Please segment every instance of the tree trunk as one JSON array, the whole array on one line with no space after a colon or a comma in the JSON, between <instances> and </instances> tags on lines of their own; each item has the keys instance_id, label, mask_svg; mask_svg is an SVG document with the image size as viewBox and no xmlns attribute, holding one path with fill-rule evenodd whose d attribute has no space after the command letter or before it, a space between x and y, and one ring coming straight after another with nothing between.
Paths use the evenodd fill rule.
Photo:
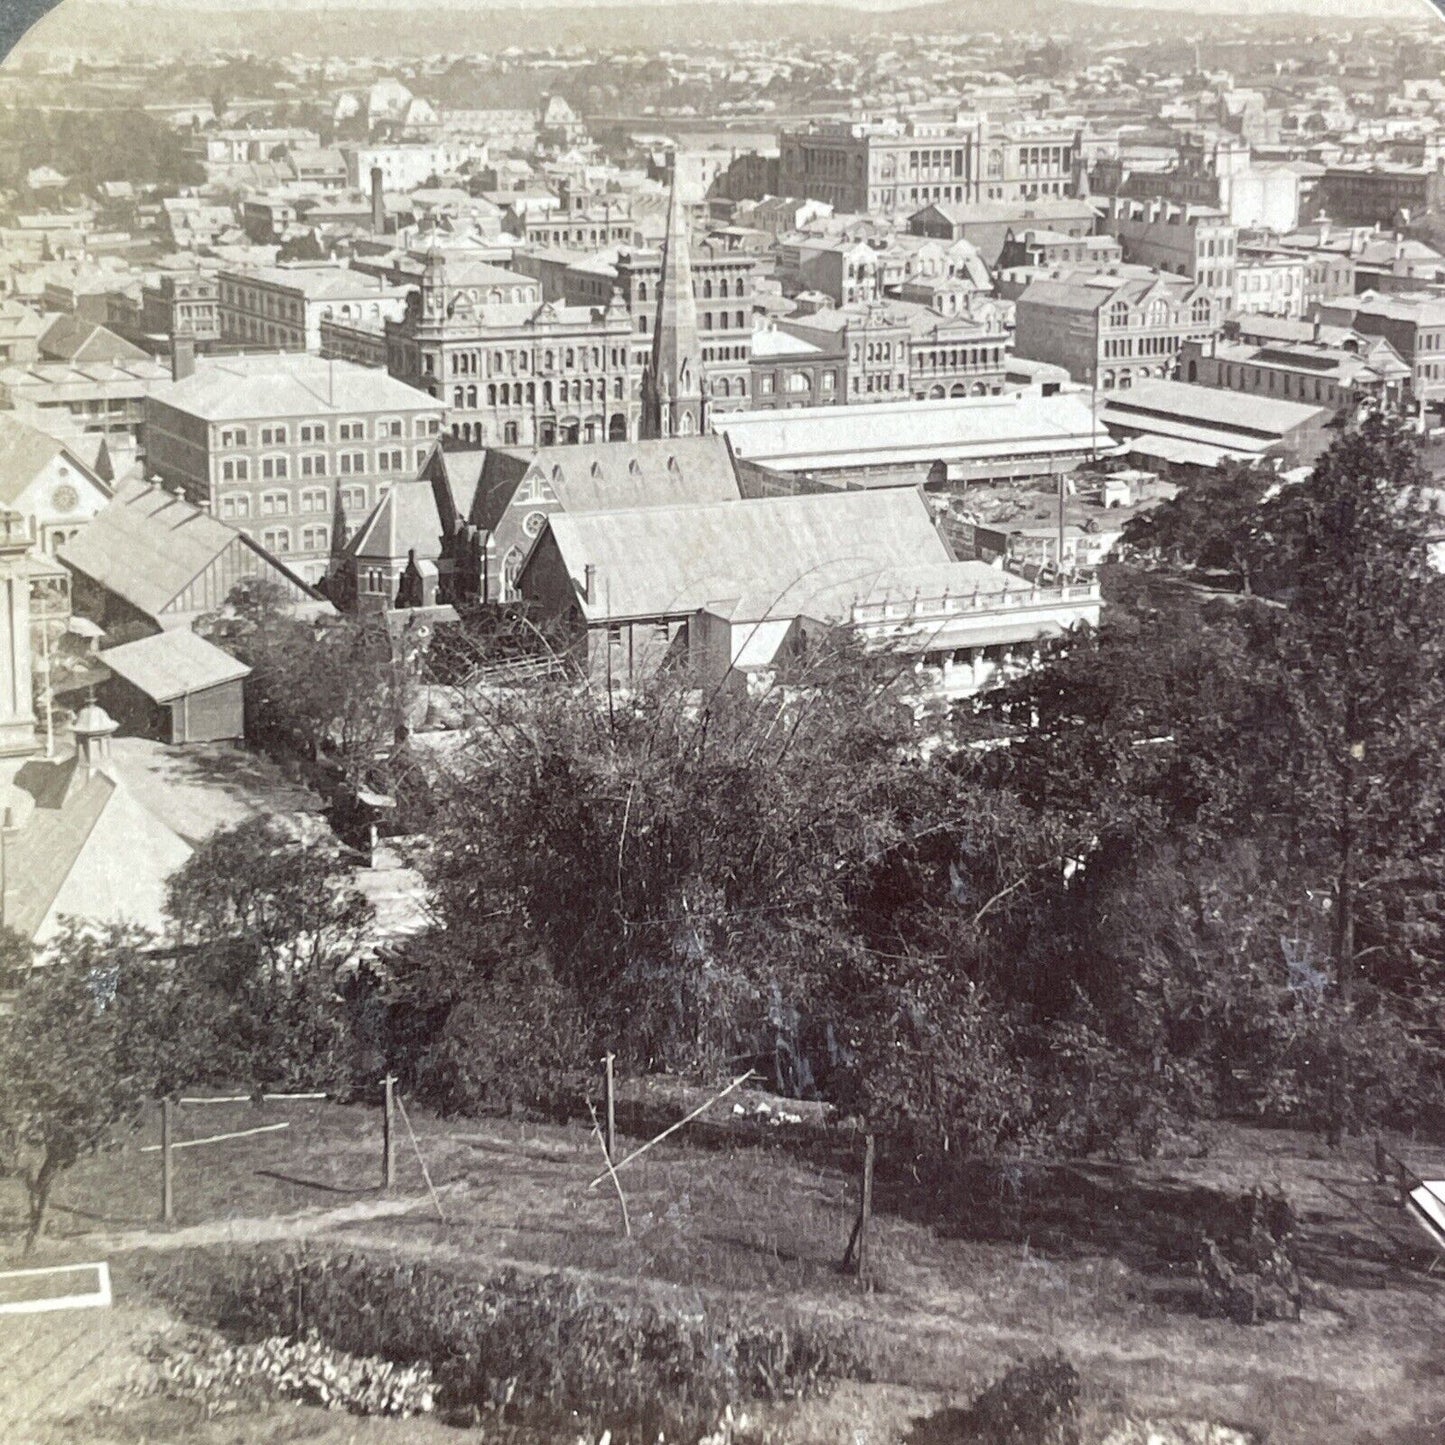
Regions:
<instances>
[{"instance_id":1,"label":"tree trunk","mask_svg":"<svg viewBox=\"0 0 1445 1445\"><path fill-rule=\"evenodd\" d=\"M1353 992L1355 922L1354 917L1354 864L1352 831L1347 829L1342 845L1336 891L1338 912L1336 917L1335 956L1337 983L1341 999L1348 1003Z\"/></svg>"},{"instance_id":2,"label":"tree trunk","mask_svg":"<svg viewBox=\"0 0 1445 1445\"><path fill-rule=\"evenodd\" d=\"M47 1151L33 1179L27 1181L29 1214L27 1231L24 1244L24 1253L28 1255L32 1253L45 1225L51 1191L60 1168L58 1160L54 1154Z\"/></svg>"}]
</instances>

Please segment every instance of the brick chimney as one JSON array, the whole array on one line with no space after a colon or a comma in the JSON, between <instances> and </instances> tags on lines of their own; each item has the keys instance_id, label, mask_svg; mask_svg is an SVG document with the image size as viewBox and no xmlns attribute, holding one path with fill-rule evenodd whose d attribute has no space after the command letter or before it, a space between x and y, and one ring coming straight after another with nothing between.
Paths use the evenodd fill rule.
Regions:
<instances>
[{"instance_id":1,"label":"brick chimney","mask_svg":"<svg viewBox=\"0 0 1445 1445\"><path fill-rule=\"evenodd\" d=\"M180 381L194 375L196 361L194 337L188 333L177 333L172 337L171 360L172 381Z\"/></svg>"},{"instance_id":2,"label":"brick chimney","mask_svg":"<svg viewBox=\"0 0 1445 1445\"><path fill-rule=\"evenodd\" d=\"M382 169L374 165L370 172L370 193L371 227L374 234L381 235L386 231L386 220Z\"/></svg>"}]
</instances>

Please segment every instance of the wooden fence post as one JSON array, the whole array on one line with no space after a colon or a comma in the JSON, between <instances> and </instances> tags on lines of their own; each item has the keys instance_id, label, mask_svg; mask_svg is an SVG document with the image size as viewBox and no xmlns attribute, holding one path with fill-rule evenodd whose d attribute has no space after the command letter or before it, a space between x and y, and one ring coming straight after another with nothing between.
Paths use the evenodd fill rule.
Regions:
<instances>
[{"instance_id":1,"label":"wooden fence post","mask_svg":"<svg viewBox=\"0 0 1445 1445\"><path fill-rule=\"evenodd\" d=\"M875 1150L874 1134L870 1133L866 1136L861 1193L858 1237L857 1270L860 1286L865 1289L869 1287L867 1272L867 1245L868 1229L871 1217Z\"/></svg>"},{"instance_id":2,"label":"wooden fence post","mask_svg":"<svg viewBox=\"0 0 1445 1445\"><path fill-rule=\"evenodd\" d=\"M615 1111L614 1054L609 1051L604 1058L605 1107L605 1150L609 1163L616 1161L615 1142L616 1134Z\"/></svg>"},{"instance_id":3,"label":"wooden fence post","mask_svg":"<svg viewBox=\"0 0 1445 1445\"><path fill-rule=\"evenodd\" d=\"M382 1188L388 1190L392 1187L394 1168L394 1131L393 1127L394 1107L394 1075L387 1073L384 1083Z\"/></svg>"},{"instance_id":4,"label":"wooden fence post","mask_svg":"<svg viewBox=\"0 0 1445 1445\"><path fill-rule=\"evenodd\" d=\"M168 1096L161 1101L162 1221L167 1226L174 1224L173 1158L172 1154L173 1130L173 1101Z\"/></svg>"}]
</instances>

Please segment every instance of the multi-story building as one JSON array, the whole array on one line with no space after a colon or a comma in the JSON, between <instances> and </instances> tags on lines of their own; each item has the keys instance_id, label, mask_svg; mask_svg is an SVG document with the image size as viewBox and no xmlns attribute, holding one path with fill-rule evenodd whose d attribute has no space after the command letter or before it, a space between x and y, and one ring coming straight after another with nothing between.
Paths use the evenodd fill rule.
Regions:
<instances>
[{"instance_id":1,"label":"multi-story building","mask_svg":"<svg viewBox=\"0 0 1445 1445\"><path fill-rule=\"evenodd\" d=\"M393 483L414 477L437 443L443 410L434 398L380 372L293 352L192 360L183 346L176 357L176 379L146 398L147 469L252 538L310 582L324 577L336 526L356 527Z\"/></svg>"},{"instance_id":2,"label":"multi-story building","mask_svg":"<svg viewBox=\"0 0 1445 1445\"><path fill-rule=\"evenodd\" d=\"M370 191L373 170L380 172L385 190L403 193L425 185L432 177L446 174L471 153L466 147L438 142L422 144L361 144L340 146L346 169L347 185L353 189ZM485 149L481 148L480 158L485 159Z\"/></svg>"},{"instance_id":3,"label":"multi-story building","mask_svg":"<svg viewBox=\"0 0 1445 1445\"><path fill-rule=\"evenodd\" d=\"M1010 230L998 259L999 269L1022 266L1035 267L1052 267L1066 265L1106 267L1123 261L1123 248L1113 235L1072 235L1046 228L1026 227L1015 233Z\"/></svg>"},{"instance_id":4,"label":"multi-story building","mask_svg":"<svg viewBox=\"0 0 1445 1445\"><path fill-rule=\"evenodd\" d=\"M885 304L863 303L847 307L826 309L804 318L786 318L779 322L779 329L827 350L840 350L844 357L843 386L847 403L894 400L911 396L911 328L906 317Z\"/></svg>"},{"instance_id":5,"label":"multi-story building","mask_svg":"<svg viewBox=\"0 0 1445 1445\"><path fill-rule=\"evenodd\" d=\"M484 143L493 152L514 152L529 156L536 146L538 117L534 111L526 109L455 109L448 107L442 112L437 128L442 137L455 143Z\"/></svg>"},{"instance_id":6,"label":"multi-story building","mask_svg":"<svg viewBox=\"0 0 1445 1445\"><path fill-rule=\"evenodd\" d=\"M1317 303L1355 294L1356 263L1354 258L1362 232L1334 229L1325 220L1314 227L1278 237L1241 239L1237 249L1240 264L1248 264L1252 258L1282 254L1298 256L1304 261L1302 301L1302 315Z\"/></svg>"},{"instance_id":7,"label":"multi-story building","mask_svg":"<svg viewBox=\"0 0 1445 1445\"><path fill-rule=\"evenodd\" d=\"M1080 272L1033 282L1016 301L1014 349L1018 356L1064 367L1075 381L1105 390L1129 388L1140 380L1173 377L1183 344L1189 339L1207 339L1217 327L1220 311L1217 300L1205 285L1164 274L1133 276Z\"/></svg>"},{"instance_id":8,"label":"multi-story building","mask_svg":"<svg viewBox=\"0 0 1445 1445\"><path fill-rule=\"evenodd\" d=\"M1238 137L1226 135L1207 138L1195 135L1183 138L1179 146L1177 164L1164 171L1129 171L1117 156L1100 162L1090 174L1090 188L1098 193L1146 201L1156 199L1176 204L1221 208L1234 225L1286 233L1298 224L1300 209L1300 176L1288 166L1255 164L1248 145Z\"/></svg>"},{"instance_id":9,"label":"multi-story building","mask_svg":"<svg viewBox=\"0 0 1445 1445\"><path fill-rule=\"evenodd\" d=\"M846 400L846 341L841 335L811 340L780 328L775 321L753 331L751 338L749 404L750 410L775 410L795 407L838 404Z\"/></svg>"},{"instance_id":10,"label":"multi-story building","mask_svg":"<svg viewBox=\"0 0 1445 1445\"><path fill-rule=\"evenodd\" d=\"M1013 201L1074 194L1082 139L1074 131L1039 125L993 126L986 117L959 114L950 121L825 122L780 135L779 185L782 193L826 201L842 212L898 214L914 211L930 202Z\"/></svg>"},{"instance_id":11,"label":"multi-story building","mask_svg":"<svg viewBox=\"0 0 1445 1445\"><path fill-rule=\"evenodd\" d=\"M921 306L899 308L910 326L910 390L916 400L999 394L1004 389L1011 346L996 305L985 303L944 317Z\"/></svg>"},{"instance_id":12,"label":"multi-story building","mask_svg":"<svg viewBox=\"0 0 1445 1445\"><path fill-rule=\"evenodd\" d=\"M1233 305L1238 232L1225 211L1213 207L1177 206L1161 201L1139 202L1115 197L1102 224L1120 240L1126 262L1169 271L1204 286L1226 311Z\"/></svg>"},{"instance_id":13,"label":"multi-story building","mask_svg":"<svg viewBox=\"0 0 1445 1445\"><path fill-rule=\"evenodd\" d=\"M1251 251L1239 255L1236 266L1233 311L1242 314L1266 314L1296 318L1304 315L1309 259L1301 255L1284 252Z\"/></svg>"},{"instance_id":14,"label":"multi-story building","mask_svg":"<svg viewBox=\"0 0 1445 1445\"><path fill-rule=\"evenodd\" d=\"M527 246L591 251L615 245L632 245L636 232L630 199L626 197L599 197L575 206L568 204L565 196L562 205L550 210L525 207L514 213L506 222Z\"/></svg>"},{"instance_id":15,"label":"multi-story building","mask_svg":"<svg viewBox=\"0 0 1445 1445\"><path fill-rule=\"evenodd\" d=\"M995 266L1009 237L1034 225L1075 239L1090 236L1098 227L1098 212L1088 199L1047 197L1030 201L950 203L933 203L909 215L907 225L911 235L946 241L966 240L974 245L987 266Z\"/></svg>"},{"instance_id":16,"label":"multi-story building","mask_svg":"<svg viewBox=\"0 0 1445 1445\"><path fill-rule=\"evenodd\" d=\"M1411 398L1422 407L1445 408L1445 299L1424 295L1381 295L1369 291L1355 298L1338 300L1315 308L1314 315L1324 323L1349 327L1363 336L1379 336L1388 341L1411 370Z\"/></svg>"},{"instance_id":17,"label":"multi-story building","mask_svg":"<svg viewBox=\"0 0 1445 1445\"><path fill-rule=\"evenodd\" d=\"M190 157L212 166L236 165L269 160L277 151L293 149L315 150L321 144L317 132L295 127L274 126L259 128L223 128L194 132L182 138L182 148Z\"/></svg>"},{"instance_id":18,"label":"multi-story building","mask_svg":"<svg viewBox=\"0 0 1445 1445\"><path fill-rule=\"evenodd\" d=\"M792 236L778 243L776 270L786 289L822 293L841 306L899 295L903 287L918 281L960 280L973 289L986 290L991 286L988 270L976 248L968 240L941 240L907 235L876 242L843 238Z\"/></svg>"},{"instance_id":19,"label":"multi-story building","mask_svg":"<svg viewBox=\"0 0 1445 1445\"><path fill-rule=\"evenodd\" d=\"M124 441L124 450L140 446L145 414L145 397L150 390L170 379L169 369L153 359L87 362L34 362L0 369L0 405L13 409L24 420L50 435L67 439L93 434Z\"/></svg>"},{"instance_id":20,"label":"multi-story building","mask_svg":"<svg viewBox=\"0 0 1445 1445\"><path fill-rule=\"evenodd\" d=\"M142 331L149 336L172 337L182 334L189 335L200 349L206 349L220 340L219 282L215 275L196 271L166 274L142 288L139 324Z\"/></svg>"},{"instance_id":21,"label":"multi-story building","mask_svg":"<svg viewBox=\"0 0 1445 1445\"><path fill-rule=\"evenodd\" d=\"M1378 164L1327 166L1315 193L1319 207L1337 224L1388 227L1398 224L1402 216L1417 217L1429 211L1445 208L1445 160L1433 165Z\"/></svg>"},{"instance_id":22,"label":"multi-story building","mask_svg":"<svg viewBox=\"0 0 1445 1445\"><path fill-rule=\"evenodd\" d=\"M603 306L574 306L548 301L492 301L489 288L460 288L451 282L447 260L439 252L429 258L402 319L384 322L387 366L392 376L431 395L444 410L450 436L468 445L548 445L565 442L636 439L641 408L641 370L636 359L634 323L619 295ZM536 283L520 275L516 280L524 288Z\"/></svg>"},{"instance_id":23,"label":"multi-story building","mask_svg":"<svg viewBox=\"0 0 1445 1445\"><path fill-rule=\"evenodd\" d=\"M1411 369L1383 337L1336 346L1319 340L1275 340L1264 345L1213 338L1185 342L1180 355L1180 379L1208 386L1320 405L1338 410L1371 401L1393 408L1401 405L1410 392Z\"/></svg>"},{"instance_id":24,"label":"multi-story building","mask_svg":"<svg viewBox=\"0 0 1445 1445\"><path fill-rule=\"evenodd\" d=\"M301 265L221 272L218 277L220 339L228 345L262 347L269 349L320 352L320 321L329 318L379 321L400 319L405 314L407 290L387 284L359 270L331 265Z\"/></svg>"},{"instance_id":25,"label":"multi-story building","mask_svg":"<svg viewBox=\"0 0 1445 1445\"><path fill-rule=\"evenodd\" d=\"M689 246L690 275L697 307L698 339L709 382L711 408L718 410L746 404L757 257L704 240ZM606 308L615 292L631 318L633 365L641 377L650 358L661 289L663 256L660 250L622 249L565 266L557 275L567 302ZM517 257L518 266L528 266L527 257Z\"/></svg>"}]
</instances>

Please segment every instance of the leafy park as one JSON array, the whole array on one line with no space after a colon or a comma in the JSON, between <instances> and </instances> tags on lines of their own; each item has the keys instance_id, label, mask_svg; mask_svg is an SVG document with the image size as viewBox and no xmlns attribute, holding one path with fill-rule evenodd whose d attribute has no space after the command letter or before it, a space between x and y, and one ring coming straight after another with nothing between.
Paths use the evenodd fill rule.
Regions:
<instances>
[{"instance_id":1,"label":"leafy park","mask_svg":"<svg viewBox=\"0 0 1445 1445\"><path fill-rule=\"evenodd\" d=\"M48 1260L116 1241L119 1279L170 1318L290 1379L311 1369L295 1342L313 1340L388 1401L400 1369L441 1418L508 1438L823 1440L861 1419L878 1439L1124 1442L1152 1421L1207 1421L1246 1440L1422 1442L1439 1438L1441 1308L1429 1246L1376 1176L1376 1137L1426 1177L1440 1177L1444 591L1428 555L1435 522L1412 438L1377 418L1342 435L1305 482L1233 470L1131 522L1101 629L1046 645L1035 670L921 726L898 658L842 641L802 652L766 692L698 688L669 672L633 694L598 697L566 675L473 690L445 749L408 728L418 687L363 624L305 627L246 597L226 625L248 663L259 741L392 797L432 900L427 929L377 954L350 856L335 837L257 820L213 835L173 880L165 934L72 930L35 961L10 948L11 1007L0 1023L1 1110L13 1245ZM157 1100L223 1093L324 1092L332 1102L234 1104L235 1117L295 1120L185 1168L174 1232L155 1224ZM192 1341L167 1393L56 1428L60 1439L208 1438L193 1382L217 1359ZM599 1119L603 1056L614 1059L621 1132L639 1144L746 1072L751 1083L610 1179ZM380 1091L390 1077L408 1101L403 1210L376 1209ZM857 1212L864 1139L877 1145L866 1269L840 1269ZM239 1422L283 1406L240 1389Z\"/></svg>"}]
</instances>

